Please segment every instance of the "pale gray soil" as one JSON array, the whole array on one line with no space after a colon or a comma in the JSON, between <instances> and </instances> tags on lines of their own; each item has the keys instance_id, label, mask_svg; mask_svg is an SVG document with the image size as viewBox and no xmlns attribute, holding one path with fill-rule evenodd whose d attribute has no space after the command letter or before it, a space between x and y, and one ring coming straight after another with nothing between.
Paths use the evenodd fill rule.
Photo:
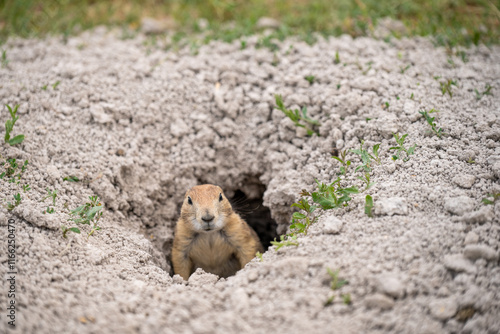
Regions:
<instances>
[{"instance_id":1,"label":"pale gray soil","mask_svg":"<svg viewBox=\"0 0 500 334\"><path fill-rule=\"evenodd\" d=\"M397 333L500 333L500 200L490 206L480 202L488 193L500 192L500 48L481 46L466 50L468 63L423 39L394 40L390 43L366 38L321 40L313 46L291 39L281 43L278 52L255 48L257 37L247 38L247 48L240 51L240 42L229 44L214 42L200 48L195 56L188 47L177 52L163 50L163 40L152 47L144 35L122 41L117 34L100 28L64 42L57 38L42 40L11 40L5 45L10 63L0 70L0 96L2 104L21 104L13 135L25 133L24 143L15 146L1 145L2 162L9 158L30 161L19 185L0 180L0 198L3 205L19 192L23 202L11 212L0 208L1 272L7 273L7 219L14 218L17 250L16 305L16 328L18 333ZM331 158L333 149L357 149L362 138L367 148L381 142L382 165L374 165L370 178L377 184L366 192L374 197L376 216L370 219L364 212L364 193L355 196L347 208L325 212L317 224L297 240L301 245L269 250L227 281L198 271L187 283L171 275L169 257L174 227L185 190L199 183L220 184L228 197L243 192L249 201L263 198L278 226L278 233L285 233L290 222L291 206L302 189L315 190L315 180L334 182L340 164ZM81 205L93 194L102 198L105 208L100 230L87 240L85 233L62 236L60 225L68 225L68 210ZM282 94L287 107L306 106L310 116L321 121L320 137L308 137L273 106L275 93ZM409 162L391 160L388 148L395 145L392 132L408 133L407 146L418 144ZM442 139L428 133L429 126L417 111L439 109L433 116L447 134ZM0 294L1 315L0 332L7 332L8 282L3 279ZM350 284L332 292L327 268L338 271ZM54 214L42 214L52 200L43 201L47 188L58 190ZM439 81L456 80L452 98L441 93ZM483 90L490 83L493 95L477 100L473 89ZM361 184L353 167L343 185ZM74 174L84 182L66 182L61 178ZM344 305L341 296L350 293L352 304ZM0 119L3 125L9 115L3 107ZM333 305L323 305L331 295L336 295ZM28 183L32 189L24 194L21 185ZM303 77L316 76L312 86ZM354 167L360 160L350 153ZM333 63L338 50L341 64Z\"/></svg>"}]
</instances>

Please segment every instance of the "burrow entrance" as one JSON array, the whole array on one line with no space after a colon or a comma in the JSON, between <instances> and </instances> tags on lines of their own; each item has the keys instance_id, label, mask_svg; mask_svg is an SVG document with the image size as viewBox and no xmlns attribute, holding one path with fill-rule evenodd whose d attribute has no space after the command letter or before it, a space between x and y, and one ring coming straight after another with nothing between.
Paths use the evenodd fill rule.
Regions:
<instances>
[{"instance_id":1,"label":"burrow entrance","mask_svg":"<svg viewBox=\"0 0 500 334\"><path fill-rule=\"evenodd\" d=\"M261 196L257 198L249 199L243 191L237 190L234 195L230 200L234 211L240 215L255 231L259 237L264 249L267 250L273 240L278 237L276 230L278 224L272 219L270 209L263 205L263 191Z\"/></svg>"}]
</instances>

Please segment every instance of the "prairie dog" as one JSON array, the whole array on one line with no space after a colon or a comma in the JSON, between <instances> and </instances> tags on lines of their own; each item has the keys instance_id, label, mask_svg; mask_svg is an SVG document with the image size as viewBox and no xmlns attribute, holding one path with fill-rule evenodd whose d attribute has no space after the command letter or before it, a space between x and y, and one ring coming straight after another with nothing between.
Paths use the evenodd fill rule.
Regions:
<instances>
[{"instance_id":1,"label":"prairie dog","mask_svg":"<svg viewBox=\"0 0 500 334\"><path fill-rule=\"evenodd\" d=\"M181 210L181 214L176 226L172 254L172 261L175 274L178 274L188 281L189 276L198 268L222 277L231 276L244 267L255 255L257 251L263 252L263 247L255 231L237 214L233 210L231 205L220 187L207 184L193 187L186 193Z\"/></svg>"}]
</instances>

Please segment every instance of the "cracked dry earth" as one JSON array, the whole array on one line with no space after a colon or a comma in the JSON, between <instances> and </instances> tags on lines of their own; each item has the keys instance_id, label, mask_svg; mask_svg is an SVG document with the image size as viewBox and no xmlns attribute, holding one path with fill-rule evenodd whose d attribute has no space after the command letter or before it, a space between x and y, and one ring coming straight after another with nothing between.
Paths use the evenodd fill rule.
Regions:
<instances>
[{"instance_id":1,"label":"cracked dry earth","mask_svg":"<svg viewBox=\"0 0 500 334\"><path fill-rule=\"evenodd\" d=\"M258 37L249 37L244 50L239 41L229 44L214 42L200 47L196 55L186 49L166 51L161 38L153 48L144 35L122 41L116 32L99 28L64 41L58 38L35 40L12 39L5 45L10 63L0 70L0 96L2 104L19 105L19 118L12 132L26 135L23 144L0 146L1 160L30 161L19 184L2 179L0 193L3 205L20 192L23 201L11 211L0 208L1 270L7 277L8 218L15 219L16 264L16 331L22 333L373 333L500 333L500 201L487 205L481 202L488 194L500 193L500 48L480 46L464 50L467 62L422 38L395 40L389 43L368 38L333 37L311 46L292 38L279 43L278 52L255 48ZM299 246L267 249L261 261L256 258L234 276L224 279L197 270L187 282L172 274L169 258L176 220L185 191L196 184L211 183L220 185L230 199L238 194L248 201L262 201L274 220L261 221L267 239L287 232L294 203L302 189L315 190L315 179L327 183L336 180L340 164L331 157L334 150L357 149L362 139L367 149L380 142L381 165L374 164L370 179L377 184L364 193L354 195L348 207L324 212L318 222L298 238ZM83 204L90 195L98 195L104 204L103 227L87 240L85 225L81 234L70 233L63 239L60 225L70 226L68 210ZM274 94L282 94L286 107L307 107L308 115L321 123L318 136L309 137L274 107ZM415 154L406 162L391 159L394 132L407 133L406 147L416 144ZM8 280L2 280L0 332L14 332L7 322ZM430 128L418 111L440 110L431 114L446 134L441 138L429 133ZM350 283L332 292L328 267ZM360 173L351 168L344 182L361 188ZM365 193L374 197L374 218L364 213ZM453 79L452 96L442 94L440 83ZM57 190L55 206L46 198L47 190ZM348 153L354 167L361 163L357 155ZM491 84L491 95L475 96ZM69 175L77 176L81 182L62 181ZM4 123L9 115L4 107L0 122ZM23 193L23 184L30 184L31 190ZM329 297L335 296L332 304L324 306ZM56 212L43 213L50 205ZM312 85L304 77L315 76ZM347 293L352 303L342 302ZM340 63L333 62L338 51Z\"/></svg>"}]
</instances>

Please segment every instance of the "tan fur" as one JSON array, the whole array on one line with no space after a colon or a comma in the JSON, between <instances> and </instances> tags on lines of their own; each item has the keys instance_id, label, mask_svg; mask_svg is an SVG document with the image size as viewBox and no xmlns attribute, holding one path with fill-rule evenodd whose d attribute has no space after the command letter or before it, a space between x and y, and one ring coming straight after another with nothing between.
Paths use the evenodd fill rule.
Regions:
<instances>
[{"instance_id":1,"label":"tan fur","mask_svg":"<svg viewBox=\"0 0 500 334\"><path fill-rule=\"evenodd\" d=\"M172 253L172 260L175 273L181 275L186 281L197 268L201 268L205 271L215 274L221 277L227 277L233 275L247 264L255 255L257 251L263 252L263 248L255 231L237 214L233 211L231 205L223 193L220 187L212 185L201 185L194 187L187 191L181 210L181 215L177 223ZM207 219L213 218L211 222L207 223ZM218 199L222 194L222 202ZM193 204L188 203L190 198Z\"/></svg>"}]
</instances>

